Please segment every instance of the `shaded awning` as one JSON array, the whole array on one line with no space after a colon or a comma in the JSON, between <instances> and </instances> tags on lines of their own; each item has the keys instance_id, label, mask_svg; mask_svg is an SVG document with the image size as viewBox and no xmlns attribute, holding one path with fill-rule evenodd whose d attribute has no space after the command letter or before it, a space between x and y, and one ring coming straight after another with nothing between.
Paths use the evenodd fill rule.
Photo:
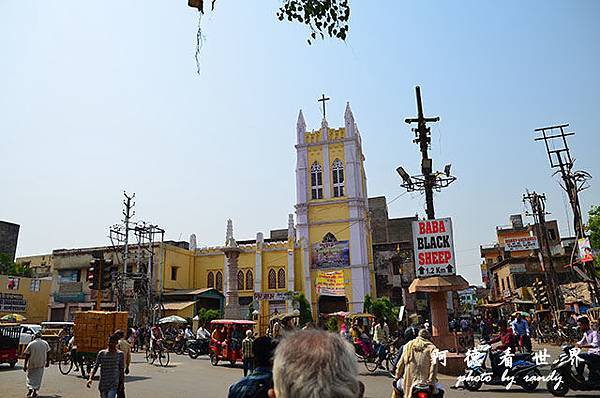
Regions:
<instances>
[{"instance_id":1,"label":"shaded awning","mask_svg":"<svg viewBox=\"0 0 600 398\"><path fill-rule=\"evenodd\" d=\"M461 290L469 287L469 282L459 275L450 275L448 276L435 276L426 278L414 279L409 288L409 293L421 292L432 293L452 291Z\"/></svg>"},{"instance_id":2,"label":"shaded awning","mask_svg":"<svg viewBox=\"0 0 600 398\"><path fill-rule=\"evenodd\" d=\"M178 311L188 307L195 304L197 302L193 301L187 301L183 302L173 302L163 303L164 310L176 310Z\"/></svg>"},{"instance_id":3,"label":"shaded awning","mask_svg":"<svg viewBox=\"0 0 600 398\"><path fill-rule=\"evenodd\" d=\"M204 288L202 289L183 289L175 290L163 293L163 296L180 295L199 295L207 292L217 290L213 288Z\"/></svg>"},{"instance_id":4,"label":"shaded awning","mask_svg":"<svg viewBox=\"0 0 600 398\"><path fill-rule=\"evenodd\" d=\"M534 301L530 300L526 300L515 298L509 301L514 304L521 304L534 305L535 303Z\"/></svg>"},{"instance_id":5,"label":"shaded awning","mask_svg":"<svg viewBox=\"0 0 600 398\"><path fill-rule=\"evenodd\" d=\"M485 308L489 309L498 308L505 304L504 302L499 302L495 303L483 303L476 306L480 308Z\"/></svg>"}]
</instances>

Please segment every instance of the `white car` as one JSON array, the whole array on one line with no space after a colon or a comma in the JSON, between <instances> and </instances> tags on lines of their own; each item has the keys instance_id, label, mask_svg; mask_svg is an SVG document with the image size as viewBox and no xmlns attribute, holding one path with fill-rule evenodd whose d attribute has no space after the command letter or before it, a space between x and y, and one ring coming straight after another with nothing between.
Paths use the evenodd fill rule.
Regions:
<instances>
[{"instance_id":1,"label":"white car","mask_svg":"<svg viewBox=\"0 0 600 398\"><path fill-rule=\"evenodd\" d=\"M41 325L33 324L21 324L20 340L19 343L21 345L27 345L28 343L32 341L34 334L42 329Z\"/></svg>"}]
</instances>

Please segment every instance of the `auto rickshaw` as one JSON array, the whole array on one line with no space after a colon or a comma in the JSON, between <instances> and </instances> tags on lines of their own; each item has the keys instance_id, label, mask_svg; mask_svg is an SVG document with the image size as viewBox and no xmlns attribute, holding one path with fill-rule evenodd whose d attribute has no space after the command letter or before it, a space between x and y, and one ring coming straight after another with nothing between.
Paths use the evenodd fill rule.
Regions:
<instances>
[{"instance_id":1,"label":"auto rickshaw","mask_svg":"<svg viewBox=\"0 0 600 398\"><path fill-rule=\"evenodd\" d=\"M12 369L18 361L18 351L21 327L20 324L14 323L0 323L0 365L7 362Z\"/></svg>"},{"instance_id":2,"label":"auto rickshaw","mask_svg":"<svg viewBox=\"0 0 600 398\"><path fill-rule=\"evenodd\" d=\"M279 333L293 330L298 328L299 318L299 311L296 310L290 313L280 314L275 314L270 318L269 323L268 329L270 337L280 337L278 336L273 336L274 328L276 322L279 322L281 329Z\"/></svg>"},{"instance_id":3,"label":"auto rickshaw","mask_svg":"<svg viewBox=\"0 0 600 398\"><path fill-rule=\"evenodd\" d=\"M345 322L347 325L349 331L356 320L360 327L363 331L371 331L373 327L375 317L371 314L367 313L350 313L345 316Z\"/></svg>"},{"instance_id":4,"label":"auto rickshaw","mask_svg":"<svg viewBox=\"0 0 600 398\"><path fill-rule=\"evenodd\" d=\"M211 365L216 366L222 360L227 361L234 366L237 361L242 360L242 341L245 337L246 330L252 330L257 322L246 320L228 320L220 319L211 321L210 328L211 338L209 346L209 354ZM212 333L216 330L219 330L218 334Z\"/></svg>"}]
</instances>

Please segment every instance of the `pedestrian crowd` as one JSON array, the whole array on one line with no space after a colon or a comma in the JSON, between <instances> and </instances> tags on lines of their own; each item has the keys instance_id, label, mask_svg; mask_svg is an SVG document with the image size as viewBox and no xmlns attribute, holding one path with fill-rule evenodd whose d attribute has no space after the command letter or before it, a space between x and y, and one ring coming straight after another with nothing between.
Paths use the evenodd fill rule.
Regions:
<instances>
[{"instance_id":1,"label":"pedestrian crowd","mask_svg":"<svg viewBox=\"0 0 600 398\"><path fill-rule=\"evenodd\" d=\"M194 333L190 325L178 328L155 325L133 327L126 331L118 330L108 339L106 348L98 353L87 379L87 387L92 388L94 377L99 373L98 390L101 398L125 398L125 375L130 373L131 353L146 347L157 349L163 346L165 340L205 340L217 349L238 351L243 364L243 378L229 387L228 398L300 398L325 397L354 398L363 396L365 388L358 378L356 355L373 358L378 366L387 355L390 347L398 347L393 363L394 381L392 387L392 398L410 398L418 388L426 387L431 397L443 397L444 389L437 379L438 363L435 354L438 350L433 341L430 322L412 322L404 328L394 325L393 334L385 318L381 317L371 321L356 319L338 322L332 329L332 322L327 323L329 330L310 323L300 330L290 319L276 319L270 323L266 336L256 337L252 328L245 328L235 324L225 324L214 327L211 333L201 324ZM521 312L515 312L509 320L501 318L493 321L488 317L449 319L449 329L466 336L478 331L482 344L496 345L492 351L492 365L500 352L531 352L531 325ZM27 393L27 397L36 397L41 386L45 368L49 366L50 345L37 333L24 351ZM578 354L582 361L577 367L577 374L583 381L586 364L590 375L600 371L600 335L590 327L589 319L584 316L577 318L577 326L582 335L575 347L588 351ZM72 357L85 376L83 361L78 360L76 340L69 335L68 342Z\"/></svg>"}]
</instances>

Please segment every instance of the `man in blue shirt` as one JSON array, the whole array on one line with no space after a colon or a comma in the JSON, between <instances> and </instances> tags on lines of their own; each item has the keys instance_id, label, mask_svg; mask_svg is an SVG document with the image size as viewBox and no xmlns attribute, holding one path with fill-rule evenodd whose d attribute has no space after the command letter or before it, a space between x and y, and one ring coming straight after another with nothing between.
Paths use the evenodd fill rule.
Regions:
<instances>
[{"instance_id":1,"label":"man in blue shirt","mask_svg":"<svg viewBox=\"0 0 600 398\"><path fill-rule=\"evenodd\" d=\"M273 340L268 337L260 337L254 340L253 347L255 369L249 375L243 378L238 382L230 386L228 396L228 398L268 398L268 391L273 385L272 362L273 354L276 346Z\"/></svg>"},{"instance_id":2,"label":"man in blue shirt","mask_svg":"<svg viewBox=\"0 0 600 398\"><path fill-rule=\"evenodd\" d=\"M512 328L517 340L518 344L525 349L526 352L531 352L532 349L531 344L530 333L528 323L524 318L523 320L520 312L517 312L514 320L511 324Z\"/></svg>"}]
</instances>

